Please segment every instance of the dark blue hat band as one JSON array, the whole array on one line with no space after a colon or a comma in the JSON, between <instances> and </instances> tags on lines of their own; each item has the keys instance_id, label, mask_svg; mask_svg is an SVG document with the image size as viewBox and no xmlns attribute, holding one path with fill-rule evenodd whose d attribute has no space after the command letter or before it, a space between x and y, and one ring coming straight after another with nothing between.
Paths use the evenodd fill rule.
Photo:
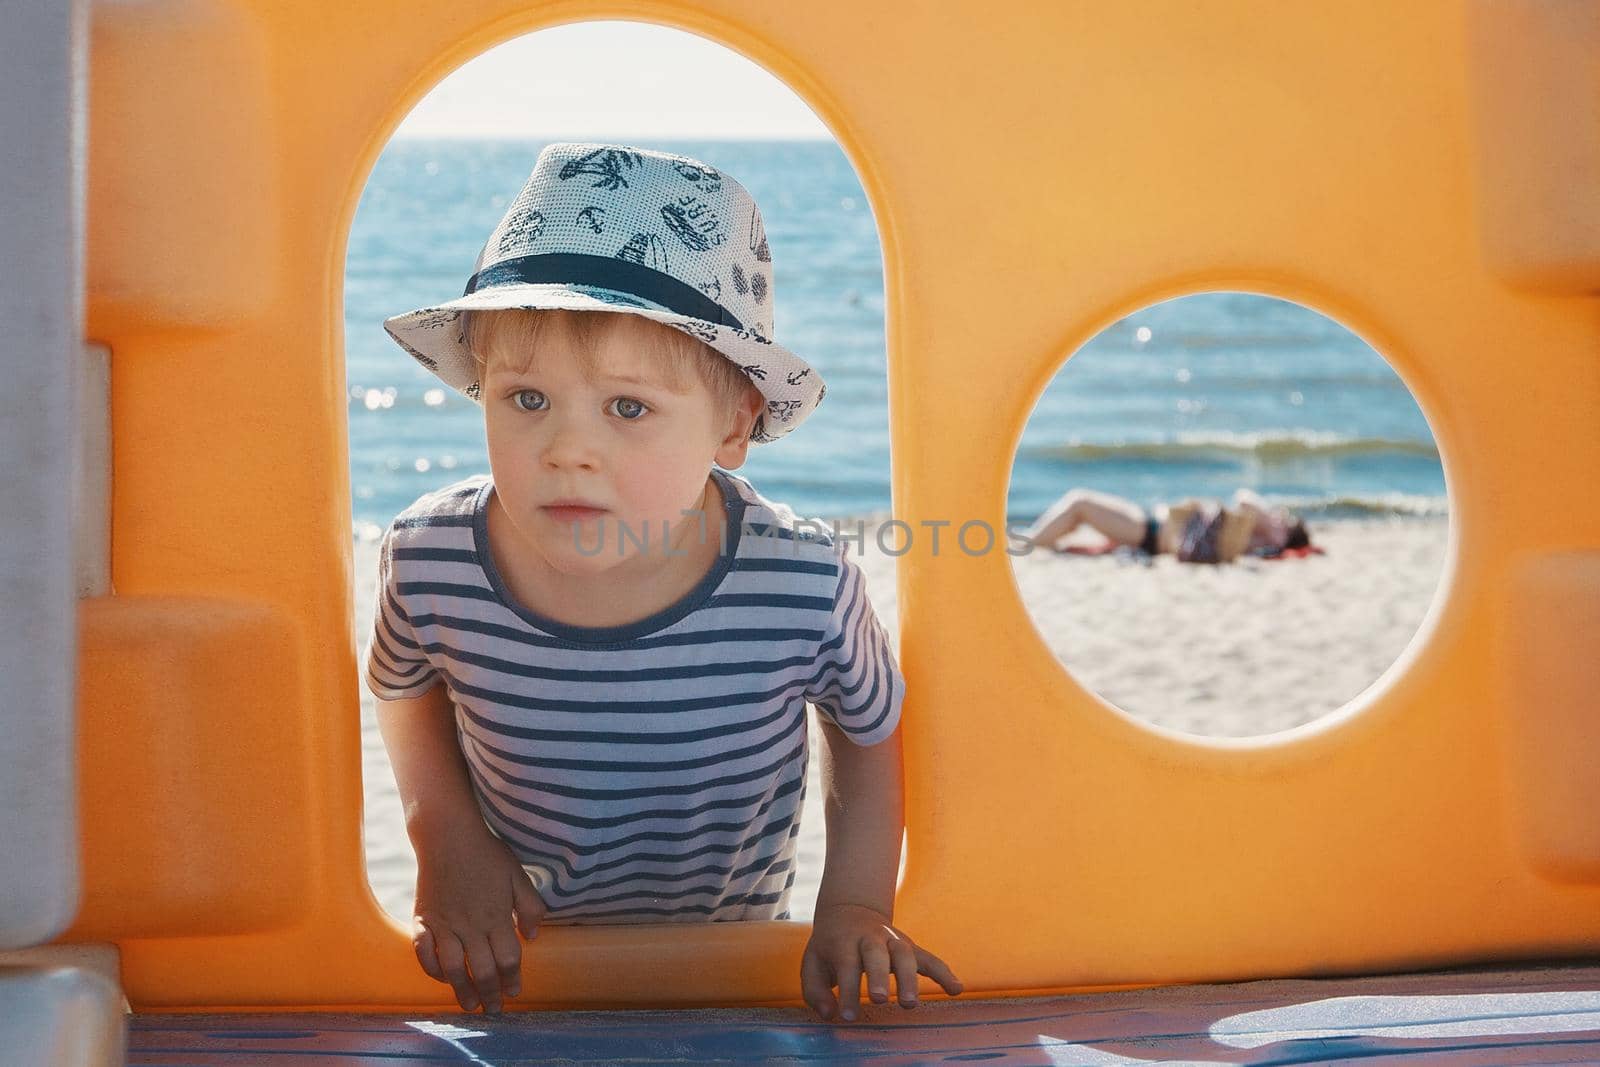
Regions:
<instances>
[{"instance_id":1,"label":"dark blue hat band","mask_svg":"<svg viewBox=\"0 0 1600 1067\"><path fill-rule=\"evenodd\" d=\"M736 329L743 329L739 320L721 305L694 287L672 276L638 263L616 257L578 253L545 253L521 256L502 261L474 274L467 284L464 296L483 289L526 283L534 284L549 283L599 287L629 294L678 313Z\"/></svg>"}]
</instances>

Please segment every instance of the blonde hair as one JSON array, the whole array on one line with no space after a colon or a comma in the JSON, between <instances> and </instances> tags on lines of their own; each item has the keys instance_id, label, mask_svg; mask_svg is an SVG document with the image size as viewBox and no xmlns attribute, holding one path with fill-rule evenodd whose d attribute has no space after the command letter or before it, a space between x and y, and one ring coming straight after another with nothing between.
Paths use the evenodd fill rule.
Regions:
<instances>
[{"instance_id":1,"label":"blonde hair","mask_svg":"<svg viewBox=\"0 0 1600 1067\"><path fill-rule=\"evenodd\" d=\"M496 366L510 366L519 373L526 373L537 360L540 336L555 316L566 320L568 335L576 341L575 357L583 375L593 378L600 370L598 352L602 331L619 329L642 330L649 339L649 354L670 391L688 393L691 379L696 378L709 390L721 418L730 416L750 393L760 393L751 380L736 364L700 340L671 327L631 314L567 309L510 309L462 311L460 325L475 362L480 383L487 377L491 337L498 339Z\"/></svg>"}]
</instances>

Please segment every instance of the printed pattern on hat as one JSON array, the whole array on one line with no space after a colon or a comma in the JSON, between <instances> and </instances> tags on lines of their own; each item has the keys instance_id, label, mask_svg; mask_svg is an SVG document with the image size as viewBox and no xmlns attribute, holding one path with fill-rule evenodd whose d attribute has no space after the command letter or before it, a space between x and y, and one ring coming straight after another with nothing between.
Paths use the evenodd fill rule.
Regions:
<instances>
[{"instance_id":1,"label":"printed pattern on hat","mask_svg":"<svg viewBox=\"0 0 1600 1067\"><path fill-rule=\"evenodd\" d=\"M774 441L793 430L824 399L825 385L812 367L772 340L775 322L770 250L759 208L743 185L704 162L675 154L621 145L561 142L545 146L524 186L485 243L463 297L387 319L385 329L412 357L463 393L478 399L475 367L458 324L460 311L475 308L556 307L638 314L693 336L736 363L768 402L751 433L752 442Z\"/></svg>"}]
</instances>

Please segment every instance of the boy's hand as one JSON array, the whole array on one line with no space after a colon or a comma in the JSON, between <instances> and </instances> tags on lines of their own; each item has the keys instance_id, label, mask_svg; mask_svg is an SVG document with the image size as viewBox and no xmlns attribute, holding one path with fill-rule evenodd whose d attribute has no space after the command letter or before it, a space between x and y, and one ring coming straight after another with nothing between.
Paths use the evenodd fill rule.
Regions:
<instances>
[{"instance_id":1,"label":"boy's hand","mask_svg":"<svg viewBox=\"0 0 1600 1067\"><path fill-rule=\"evenodd\" d=\"M519 996L521 951L516 932L531 941L548 909L533 883L506 843L482 827L452 834L417 850L419 865L413 924L413 945L423 970L433 979L450 984L462 1009L473 1012L482 1002L487 1012L499 1013L503 996Z\"/></svg>"},{"instance_id":2,"label":"boy's hand","mask_svg":"<svg viewBox=\"0 0 1600 1067\"><path fill-rule=\"evenodd\" d=\"M884 1003L888 1001L889 975L893 970L900 1006L909 1009L917 1005L917 974L929 975L950 995L958 995L964 987L942 960L916 945L883 914L869 907L851 904L831 904L817 907L801 966L802 992L805 1001L825 1020L833 1017L836 1005L831 986L838 985L840 1013L845 1020L853 1020L859 1012L861 977L865 971L872 1002Z\"/></svg>"}]
</instances>

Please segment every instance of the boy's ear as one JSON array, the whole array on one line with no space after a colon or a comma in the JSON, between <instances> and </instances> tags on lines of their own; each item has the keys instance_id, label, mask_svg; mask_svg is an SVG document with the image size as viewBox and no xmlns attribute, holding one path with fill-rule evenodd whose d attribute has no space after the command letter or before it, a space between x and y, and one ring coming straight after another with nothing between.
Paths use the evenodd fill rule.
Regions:
<instances>
[{"instance_id":1,"label":"boy's ear","mask_svg":"<svg viewBox=\"0 0 1600 1067\"><path fill-rule=\"evenodd\" d=\"M735 405L726 434L719 444L715 455L716 463L725 469L735 469L743 463L747 455L750 441L749 436L756 420L765 411L765 397L752 385L747 390L739 403Z\"/></svg>"}]
</instances>

